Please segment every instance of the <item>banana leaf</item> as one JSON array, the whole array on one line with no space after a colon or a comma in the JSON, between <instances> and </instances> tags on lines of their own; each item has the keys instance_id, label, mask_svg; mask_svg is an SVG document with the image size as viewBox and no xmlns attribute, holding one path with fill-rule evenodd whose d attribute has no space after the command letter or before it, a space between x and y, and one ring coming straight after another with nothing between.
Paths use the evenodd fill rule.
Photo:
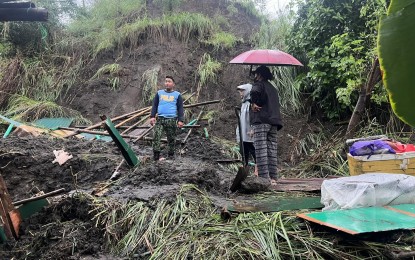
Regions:
<instances>
[{"instance_id":1,"label":"banana leaf","mask_svg":"<svg viewBox=\"0 0 415 260\"><path fill-rule=\"evenodd\" d=\"M379 60L382 72L383 82L387 90L392 108L395 114L403 121L411 126L415 127L415 113L413 112L415 107L415 57L415 0L392 0L389 7L387 15L380 22L378 41Z\"/></svg>"}]
</instances>

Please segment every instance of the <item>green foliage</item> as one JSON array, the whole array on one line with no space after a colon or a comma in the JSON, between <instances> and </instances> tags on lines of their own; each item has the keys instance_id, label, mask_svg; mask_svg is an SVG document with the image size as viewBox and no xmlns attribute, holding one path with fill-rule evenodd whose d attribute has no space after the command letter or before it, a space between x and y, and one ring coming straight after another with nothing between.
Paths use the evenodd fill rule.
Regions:
<instances>
[{"instance_id":1,"label":"green foliage","mask_svg":"<svg viewBox=\"0 0 415 260\"><path fill-rule=\"evenodd\" d=\"M98 34L105 30L109 32L112 30L116 30L120 25L133 19L136 19L139 13L145 9L145 0L125 0L121 1L105 0L96 0L92 7L88 10L80 17L69 24L69 30L76 35L82 36L86 36L91 33Z\"/></svg>"},{"instance_id":2,"label":"green foliage","mask_svg":"<svg viewBox=\"0 0 415 260\"><path fill-rule=\"evenodd\" d=\"M23 69L21 84L21 95L25 96L38 101L48 101L55 102L59 97L63 97L66 93L75 83L83 67L83 60L81 59L75 61L68 57L57 56L47 61L35 59L27 60L22 63ZM56 64L61 64L57 66Z\"/></svg>"},{"instance_id":3,"label":"green foliage","mask_svg":"<svg viewBox=\"0 0 415 260\"><path fill-rule=\"evenodd\" d=\"M161 69L161 65L157 65L152 68L149 69L144 72L141 79L143 84L141 94L142 92L142 98L144 102L148 102L152 100L155 96L156 93L158 89L158 87L157 83L159 74Z\"/></svg>"},{"instance_id":4,"label":"green foliage","mask_svg":"<svg viewBox=\"0 0 415 260\"><path fill-rule=\"evenodd\" d=\"M46 8L48 11L48 22L10 22L6 23L9 28L5 32L5 36L8 42L10 42L13 46L14 50L28 55L34 55L41 52L47 51L55 42L55 34L64 27L63 26L62 21L64 21L63 16L67 19L76 17L80 12L74 0L57 1L43 0L38 0L34 2L38 8Z\"/></svg>"},{"instance_id":5,"label":"green foliage","mask_svg":"<svg viewBox=\"0 0 415 260\"><path fill-rule=\"evenodd\" d=\"M197 100L199 96L203 86L206 86L207 83L216 83L217 79L217 73L221 70L222 66L220 62L215 61L208 53L205 53L202 57L199 64L197 71L198 81L196 94Z\"/></svg>"},{"instance_id":6,"label":"green foliage","mask_svg":"<svg viewBox=\"0 0 415 260\"><path fill-rule=\"evenodd\" d=\"M228 33L220 31L215 33L210 36L208 40L204 41L206 43L213 46L213 47L215 51L222 50L230 49L234 47L237 44L238 40L232 33Z\"/></svg>"},{"instance_id":7,"label":"green foliage","mask_svg":"<svg viewBox=\"0 0 415 260\"><path fill-rule=\"evenodd\" d=\"M261 19L265 18L260 14L255 4L259 1L245 0L227 0L230 4L227 8L227 10L231 13L235 13L233 14L240 13L236 10L238 10L236 6L239 6L245 14L250 15L251 15L260 19Z\"/></svg>"},{"instance_id":8,"label":"green foliage","mask_svg":"<svg viewBox=\"0 0 415 260\"><path fill-rule=\"evenodd\" d=\"M68 57L60 56L51 57L47 60L33 59L22 60L17 58L12 61L4 71L9 75L1 89L8 94L7 99L12 96L9 104L5 112L7 114L23 120L32 120L46 116L65 116L70 115L70 117L78 118L85 123L79 114L72 110L59 107L55 102L60 98L65 98L66 93L76 82L83 67L83 60L81 59L75 61ZM4 106L9 102L1 101Z\"/></svg>"},{"instance_id":9,"label":"green foliage","mask_svg":"<svg viewBox=\"0 0 415 260\"><path fill-rule=\"evenodd\" d=\"M137 19L138 15L145 10L145 0L126 0L122 1L102 0L97 0L91 8L92 9L86 11L83 16L70 22L68 29L71 34L70 37L77 37L84 40L88 45L92 45L92 53L94 56L103 51L110 50L117 46L118 39L120 36L119 27L129 22Z\"/></svg>"},{"instance_id":10,"label":"green foliage","mask_svg":"<svg viewBox=\"0 0 415 260\"><path fill-rule=\"evenodd\" d=\"M388 92L393 111L401 120L415 127L415 117L413 114L413 108L415 93L413 86L414 79L413 64L415 56L415 52L413 46L415 41L415 37L411 28L415 21L415 0L409 0L407 1L392 1L388 11L388 15L382 19L380 24L379 43L379 59L381 67L384 73L383 76L384 83Z\"/></svg>"},{"instance_id":11,"label":"green foliage","mask_svg":"<svg viewBox=\"0 0 415 260\"><path fill-rule=\"evenodd\" d=\"M332 175L341 176L349 176L349 170L347 160L344 154L344 143L342 131L338 131L333 133L326 133L320 130L313 133L309 133L300 138L300 134L302 133L302 129L299 129L296 137L288 133L288 137L294 140L294 143L291 156L292 158L297 157L307 157L307 160L303 160L293 168L291 168L289 173L292 177L293 173L298 178L309 178L314 177L318 178L325 177ZM284 170L280 173L284 175Z\"/></svg>"},{"instance_id":12,"label":"green foliage","mask_svg":"<svg viewBox=\"0 0 415 260\"><path fill-rule=\"evenodd\" d=\"M207 17L198 13L188 13L184 12L165 16L156 19L142 18L134 19L130 22L126 22L121 24L115 19L96 24L92 23L86 27L79 26L79 23L83 24L88 23L88 19L84 19L76 22L71 27L74 34L84 37L92 43L93 52L94 56L104 51L111 50L119 46L120 48L129 47L133 48L138 46L149 38L155 41L161 41L168 38L176 38L186 43L191 37L205 39L215 28L213 22Z\"/></svg>"},{"instance_id":13,"label":"green foliage","mask_svg":"<svg viewBox=\"0 0 415 260\"><path fill-rule=\"evenodd\" d=\"M276 49L284 51L288 48L287 47L286 40L290 33L294 18L294 14L290 11L288 12L279 12L274 20L264 20L261 24L259 31L253 36L253 41L255 44L255 48L260 49Z\"/></svg>"},{"instance_id":14,"label":"green foliage","mask_svg":"<svg viewBox=\"0 0 415 260\"><path fill-rule=\"evenodd\" d=\"M296 73L292 67L274 67L273 71L275 79L271 82L278 90L280 100L280 104L283 110L283 113L298 114L302 113L303 107L303 103L304 103L302 99L301 94L298 83L294 81Z\"/></svg>"},{"instance_id":15,"label":"green foliage","mask_svg":"<svg viewBox=\"0 0 415 260\"><path fill-rule=\"evenodd\" d=\"M231 4L227 6L227 11L231 14L236 14L238 13L238 9L236 8L234 4Z\"/></svg>"},{"instance_id":16,"label":"green foliage","mask_svg":"<svg viewBox=\"0 0 415 260\"><path fill-rule=\"evenodd\" d=\"M373 60L377 26L375 26L379 18L385 11L383 0L354 1L338 0L331 1L312 0L299 3L298 16L288 40L290 52L301 59L308 67L308 72L304 73L298 78L300 82L302 91L310 93L314 102L319 104L328 118L339 118L350 114L357 99L356 87L365 82L367 74L367 68Z\"/></svg>"},{"instance_id":17,"label":"green foliage","mask_svg":"<svg viewBox=\"0 0 415 260\"><path fill-rule=\"evenodd\" d=\"M91 80L103 77L104 75L108 75L108 80L112 89L114 90L118 88L119 84L119 75L122 68L119 64L115 63L113 64L106 64L101 67L94 75L91 79Z\"/></svg>"},{"instance_id":18,"label":"green foliage","mask_svg":"<svg viewBox=\"0 0 415 260\"><path fill-rule=\"evenodd\" d=\"M90 121L82 117L80 113L71 109L65 108L56 104L56 103L49 101L39 101L31 99L27 97L18 95L14 95L10 100L9 105L7 111L7 116L11 116L16 120L29 122L46 117L65 117L74 118L74 123L90 123Z\"/></svg>"},{"instance_id":19,"label":"green foliage","mask_svg":"<svg viewBox=\"0 0 415 260\"><path fill-rule=\"evenodd\" d=\"M12 44L15 50L14 52L18 51L27 54L32 55L43 50L47 49L47 37L48 33L47 30L43 24L39 22L14 22L9 24L9 28L7 36L7 41Z\"/></svg>"},{"instance_id":20,"label":"green foliage","mask_svg":"<svg viewBox=\"0 0 415 260\"><path fill-rule=\"evenodd\" d=\"M0 40L0 59L2 59L6 58L11 54L12 50L12 46L10 42L2 40Z\"/></svg>"}]
</instances>

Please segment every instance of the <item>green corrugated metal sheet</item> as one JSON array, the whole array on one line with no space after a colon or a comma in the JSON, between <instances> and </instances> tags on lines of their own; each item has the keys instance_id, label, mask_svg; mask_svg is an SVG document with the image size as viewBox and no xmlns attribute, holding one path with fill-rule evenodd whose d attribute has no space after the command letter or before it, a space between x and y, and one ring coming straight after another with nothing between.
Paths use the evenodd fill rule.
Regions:
<instances>
[{"instance_id":1,"label":"green corrugated metal sheet","mask_svg":"<svg viewBox=\"0 0 415 260\"><path fill-rule=\"evenodd\" d=\"M411 215L409 214L414 214L415 217L415 204L402 204L400 205L389 206L388 208L394 209L396 210L405 212L405 214Z\"/></svg>"},{"instance_id":2,"label":"green corrugated metal sheet","mask_svg":"<svg viewBox=\"0 0 415 260\"><path fill-rule=\"evenodd\" d=\"M121 136L110 119L108 118L107 118L104 126L107 131L119 149L120 149L123 156L127 163L131 166L135 166L139 164L139 159L131 148L125 141Z\"/></svg>"},{"instance_id":3,"label":"green corrugated metal sheet","mask_svg":"<svg viewBox=\"0 0 415 260\"><path fill-rule=\"evenodd\" d=\"M0 223L0 242L6 242L7 240L7 238L4 230L2 225Z\"/></svg>"},{"instance_id":4,"label":"green corrugated metal sheet","mask_svg":"<svg viewBox=\"0 0 415 260\"><path fill-rule=\"evenodd\" d=\"M48 205L50 205L49 204L46 198L42 198L44 199L41 199L29 202L23 204L17 208L21 215L22 219L26 219L38 212L44 207Z\"/></svg>"},{"instance_id":5,"label":"green corrugated metal sheet","mask_svg":"<svg viewBox=\"0 0 415 260\"><path fill-rule=\"evenodd\" d=\"M69 127L71 124L73 120L72 118L43 118L33 122L33 124L39 127L45 128L53 130L59 129L57 128L61 127Z\"/></svg>"},{"instance_id":6,"label":"green corrugated metal sheet","mask_svg":"<svg viewBox=\"0 0 415 260\"><path fill-rule=\"evenodd\" d=\"M239 202L235 202L226 206L226 209L231 212L276 212L284 210L312 209L324 208L320 201L322 199L319 197L281 197L279 198L273 198L272 200L248 201Z\"/></svg>"},{"instance_id":7,"label":"green corrugated metal sheet","mask_svg":"<svg viewBox=\"0 0 415 260\"><path fill-rule=\"evenodd\" d=\"M385 231L404 229L415 229L415 204L403 204L393 206L377 207L361 208L346 210L329 211L299 214L298 216L309 221L313 222L340 230L350 234L354 234Z\"/></svg>"},{"instance_id":8,"label":"green corrugated metal sheet","mask_svg":"<svg viewBox=\"0 0 415 260\"><path fill-rule=\"evenodd\" d=\"M4 116L0 115L0 118L5 121L9 123L10 124L12 124L17 127L23 124L21 123L16 121L8 118Z\"/></svg>"}]
</instances>

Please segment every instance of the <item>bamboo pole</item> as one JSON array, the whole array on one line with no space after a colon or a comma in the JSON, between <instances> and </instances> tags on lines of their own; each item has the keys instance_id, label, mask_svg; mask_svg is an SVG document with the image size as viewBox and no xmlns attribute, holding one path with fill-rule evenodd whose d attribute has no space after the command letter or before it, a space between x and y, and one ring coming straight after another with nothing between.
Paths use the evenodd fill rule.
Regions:
<instances>
[{"instance_id":1,"label":"bamboo pole","mask_svg":"<svg viewBox=\"0 0 415 260\"><path fill-rule=\"evenodd\" d=\"M193 129L191 127L188 132L184 139L183 139L181 143L182 145L185 144ZM202 115L204 111L204 107L203 106L196 120L197 123L200 120L201 116Z\"/></svg>"},{"instance_id":2,"label":"bamboo pole","mask_svg":"<svg viewBox=\"0 0 415 260\"><path fill-rule=\"evenodd\" d=\"M130 121L135 118L136 114L140 114L141 115L146 114L141 112L145 111L148 112L151 110L151 107L147 107L135 111L112 118L111 121L113 121L120 120L133 115L133 116L134 118L130 118L116 125L116 128ZM221 102L223 100L212 100L214 101L210 101L198 103L194 104L184 105L184 108L188 108L195 107L212 104ZM85 129L85 130L89 130L94 129L101 126L106 121L102 121L86 128ZM81 129L78 129L74 131L74 132L67 135L63 138L67 138L78 134L80 130Z\"/></svg>"},{"instance_id":3,"label":"bamboo pole","mask_svg":"<svg viewBox=\"0 0 415 260\"><path fill-rule=\"evenodd\" d=\"M101 135L110 136L110 134L109 133L105 131L106 132L102 131L103 132L99 131L96 131L84 129L77 129L76 131L79 133L86 133L90 134ZM138 136L134 136L123 134L121 134L121 137L126 138L135 138Z\"/></svg>"},{"instance_id":4,"label":"bamboo pole","mask_svg":"<svg viewBox=\"0 0 415 260\"><path fill-rule=\"evenodd\" d=\"M133 143L134 143L146 136L155 126L154 124L153 126L152 126L148 129L141 135L134 140L133 139Z\"/></svg>"},{"instance_id":5,"label":"bamboo pole","mask_svg":"<svg viewBox=\"0 0 415 260\"><path fill-rule=\"evenodd\" d=\"M143 112L141 111L145 110L149 108L144 108L128 113L112 118L111 121L115 122L114 121L123 119L127 117L135 114L138 113ZM104 122L105 124L105 120L102 121L98 123L93 125L86 128L85 129L85 130L89 130L94 129L100 127ZM77 129L76 131L65 136L64 138L66 138L77 135L79 133Z\"/></svg>"},{"instance_id":6,"label":"bamboo pole","mask_svg":"<svg viewBox=\"0 0 415 260\"><path fill-rule=\"evenodd\" d=\"M142 123L143 120L148 118L150 116L148 115L146 116L142 119L131 126L121 133L121 134L125 134L133 128L138 125ZM149 127L151 127L150 125Z\"/></svg>"},{"instance_id":7,"label":"bamboo pole","mask_svg":"<svg viewBox=\"0 0 415 260\"><path fill-rule=\"evenodd\" d=\"M42 195L26 199L21 200L16 202L13 202L13 205L16 206L20 205L25 203L34 201L49 197L65 192L65 190L66 189L62 188L48 193L46 193Z\"/></svg>"},{"instance_id":8,"label":"bamboo pole","mask_svg":"<svg viewBox=\"0 0 415 260\"><path fill-rule=\"evenodd\" d=\"M212 100L214 101L209 101L198 103L186 105L184 105L184 108L187 108L200 106L212 104L221 102L223 100Z\"/></svg>"},{"instance_id":9,"label":"bamboo pole","mask_svg":"<svg viewBox=\"0 0 415 260\"><path fill-rule=\"evenodd\" d=\"M125 120L114 126L116 127L116 128L121 126L128 122L129 122L140 116L144 115L144 114L149 112L151 111L151 107L148 107L148 108L141 112L136 114Z\"/></svg>"},{"instance_id":10,"label":"bamboo pole","mask_svg":"<svg viewBox=\"0 0 415 260\"><path fill-rule=\"evenodd\" d=\"M69 130L84 129L88 127L89 126L76 126L72 127L59 127L59 129L65 130ZM139 129L146 129L150 127L151 126L135 126L132 128ZM119 129L127 129L131 127L130 125L126 126L121 126L117 128Z\"/></svg>"}]
</instances>

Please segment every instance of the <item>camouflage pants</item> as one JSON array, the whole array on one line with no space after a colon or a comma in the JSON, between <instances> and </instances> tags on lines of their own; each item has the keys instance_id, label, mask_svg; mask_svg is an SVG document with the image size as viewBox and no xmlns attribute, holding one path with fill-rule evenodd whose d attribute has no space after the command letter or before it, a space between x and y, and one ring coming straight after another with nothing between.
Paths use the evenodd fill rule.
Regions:
<instances>
[{"instance_id":1,"label":"camouflage pants","mask_svg":"<svg viewBox=\"0 0 415 260\"><path fill-rule=\"evenodd\" d=\"M168 153L169 155L173 155L175 151L175 144L177 125L177 119L173 118L165 118L159 117L156 122L154 129L153 146L153 151L156 152L160 152L160 144L163 131L163 129L166 134L168 143Z\"/></svg>"}]
</instances>

